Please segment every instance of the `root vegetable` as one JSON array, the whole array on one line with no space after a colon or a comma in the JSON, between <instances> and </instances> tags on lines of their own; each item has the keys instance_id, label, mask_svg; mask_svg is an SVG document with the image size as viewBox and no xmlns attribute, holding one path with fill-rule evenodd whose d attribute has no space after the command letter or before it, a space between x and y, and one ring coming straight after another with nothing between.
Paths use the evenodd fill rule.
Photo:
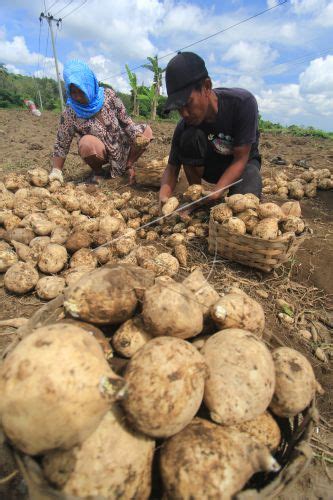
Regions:
<instances>
[{"instance_id":1,"label":"root vegetable","mask_svg":"<svg viewBox=\"0 0 333 500\"><path fill-rule=\"evenodd\" d=\"M9 231L10 231L16 228L20 225L21 221L21 219L15 215L11 213L7 213L9 214L4 215L3 220L3 224L6 230Z\"/></svg>"},{"instance_id":2,"label":"root vegetable","mask_svg":"<svg viewBox=\"0 0 333 500\"><path fill-rule=\"evenodd\" d=\"M95 248L94 253L95 255L99 264L103 265L110 261L111 257L112 257L112 253L108 247L101 247L96 249Z\"/></svg>"},{"instance_id":3,"label":"root vegetable","mask_svg":"<svg viewBox=\"0 0 333 500\"><path fill-rule=\"evenodd\" d=\"M140 212L137 209L130 207L121 210L121 213L125 221L127 222L131 219L134 219L140 216Z\"/></svg>"},{"instance_id":4,"label":"root vegetable","mask_svg":"<svg viewBox=\"0 0 333 500\"><path fill-rule=\"evenodd\" d=\"M142 291L153 284L153 274L148 271L138 267L129 265L109 265L102 268L95 270L84 276L73 286L65 292L65 301L64 305L66 310L72 317L81 319L92 323L103 324L116 324L124 322L132 316L138 303L138 296L142 296Z\"/></svg>"},{"instance_id":5,"label":"root vegetable","mask_svg":"<svg viewBox=\"0 0 333 500\"><path fill-rule=\"evenodd\" d=\"M166 337L152 339L139 350L128 363L124 377L128 385L128 397L123 402L127 417L135 428L148 435L156 437L167 437L175 434L184 428L192 419L199 408L202 401L205 379L207 375L207 368L201 355L196 348L184 340ZM149 386L149 391L145 390Z\"/></svg>"},{"instance_id":6,"label":"root vegetable","mask_svg":"<svg viewBox=\"0 0 333 500\"><path fill-rule=\"evenodd\" d=\"M153 246L152 245L149 245L145 246L140 246L136 248L135 253L137 260L139 266L145 267L145 263L148 261L149 264L152 261L157 257L158 253L157 249ZM147 268L149 269L149 265Z\"/></svg>"},{"instance_id":7,"label":"root vegetable","mask_svg":"<svg viewBox=\"0 0 333 500\"><path fill-rule=\"evenodd\" d=\"M278 219L274 218L265 218L267 219L263 219L256 224L253 229L252 234L254 236L267 240L269 240L277 238L278 234Z\"/></svg>"},{"instance_id":8,"label":"root vegetable","mask_svg":"<svg viewBox=\"0 0 333 500\"><path fill-rule=\"evenodd\" d=\"M32 228L36 235L41 236L45 236L50 235L52 231L54 228L54 223L45 218L41 217L40 216L39 220L34 220L31 224Z\"/></svg>"},{"instance_id":9,"label":"root vegetable","mask_svg":"<svg viewBox=\"0 0 333 500\"><path fill-rule=\"evenodd\" d=\"M185 339L193 337L201 332L203 327L203 314L201 305L192 291L183 284L175 282L171 282L167 285L158 282L147 290L144 297L142 314L145 325L150 333L155 336L171 336ZM168 312L166 316L165 311Z\"/></svg>"},{"instance_id":10,"label":"root vegetable","mask_svg":"<svg viewBox=\"0 0 333 500\"><path fill-rule=\"evenodd\" d=\"M66 249L62 246L54 243L50 243L42 250L38 262L38 266L41 271L46 274L54 274L60 272L64 267L67 262L68 255Z\"/></svg>"},{"instance_id":11,"label":"root vegetable","mask_svg":"<svg viewBox=\"0 0 333 500\"><path fill-rule=\"evenodd\" d=\"M100 216L99 223L99 230L101 230L110 235L115 234L120 228L121 224L121 220L118 218L108 215L107 216L101 217Z\"/></svg>"},{"instance_id":12,"label":"root vegetable","mask_svg":"<svg viewBox=\"0 0 333 500\"><path fill-rule=\"evenodd\" d=\"M283 213L280 207L274 203L263 203L259 205L258 210L258 214L260 219L271 218L275 218L279 220L283 219Z\"/></svg>"},{"instance_id":13,"label":"root vegetable","mask_svg":"<svg viewBox=\"0 0 333 500\"><path fill-rule=\"evenodd\" d=\"M299 202L297 201L290 201L283 204L282 203L281 209L285 216L292 216L301 217L301 207Z\"/></svg>"},{"instance_id":14,"label":"root vegetable","mask_svg":"<svg viewBox=\"0 0 333 500\"><path fill-rule=\"evenodd\" d=\"M324 190L328 190L333 189L333 180L329 178L323 178L318 181L318 189Z\"/></svg>"},{"instance_id":15,"label":"root vegetable","mask_svg":"<svg viewBox=\"0 0 333 500\"><path fill-rule=\"evenodd\" d=\"M56 227L52 230L50 238L50 242L62 245L67 241L69 234L69 233L68 229L61 227Z\"/></svg>"},{"instance_id":16,"label":"root vegetable","mask_svg":"<svg viewBox=\"0 0 333 500\"><path fill-rule=\"evenodd\" d=\"M317 184L316 182L312 182L304 186L304 195L309 198L313 198L316 197L317 193ZM298 199L301 199L294 196L292 196Z\"/></svg>"},{"instance_id":17,"label":"root vegetable","mask_svg":"<svg viewBox=\"0 0 333 500\"><path fill-rule=\"evenodd\" d=\"M211 316L213 320L220 329L238 328L250 331L259 337L262 337L265 325L265 318L264 311L261 305L243 292L241 293L229 293L218 299L211 308Z\"/></svg>"},{"instance_id":18,"label":"root vegetable","mask_svg":"<svg viewBox=\"0 0 333 500\"><path fill-rule=\"evenodd\" d=\"M0 209L13 209L14 205L14 201L15 199L14 194L7 190L5 191L7 192L1 193L0 202Z\"/></svg>"},{"instance_id":19,"label":"root vegetable","mask_svg":"<svg viewBox=\"0 0 333 500\"><path fill-rule=\"evenodd\" d=\"M3 241L0 241L0 272L2 273L6 272L9 268L18 262L18 258L16 254L10 245Z\"/></svg>"},{"instance_id":20,"label":"root vegetable","mask_svg":"<svg viewBox=\"0 0 333 500\"><path fill-rule=\"evenodd\" d=\"M70 226L70 217L69 213L65 210L61 208L57 207L59 208L50 208L46 210L45 214L48 219L53 222L55 226L61 226L59 227L69 228Z\"/></svg>"},{"instance_id":21,"label":"root vegetable","mask_svg":"<svg viewBox=\"0 0 333 500\"><path fill-rule=\"evenodd\" d=\"M127 236L123 235L113 243L114 248L116 253L119 257L123 257L127 255L135 248L136 244L135 238L131 236Z\"/></svg>"},{"instance_id":22,"label":"root vegetable","mask_svg":"<svg viewBox=\"0 0 333 500\"><path fill-rule=\"evenodd\" d=\"M80 209L80 202L78 198L76 197L74 192L72 193L64 194L58 196L58 199L65 210L69 212L72 212Z\"/></svg>"},{"instance_id":23,"label":"root vegetable","mask_svg":"<svg viewBox=\"0 0 333 500\"><path fill-rule=\"evenodd\" d=\"M278 198L284 199L288 199L288 188L286 187L282 187L278 189L277 194L280 197Z\"/></svg>"},{"instance_id":24,"label":"root vegetable","mask_svg":"<svg viewBox=\"0 0 333 500\"><path fill-rule=\"evenodd\" d=\"M167 498L184 499L218 499L229 500L235 497L236 493L240 491L255 472L262 470L275 472L279 470L279 465L266 448L255 444L246 434L233 430L224 428L206 420L195 418L184 430L169 440L162 446L160 466L162 478Z\"/></svg>"},{"instance_id":25,"label":"root vegetable","mask_svg":"<svg viewBox=\"0 0 333 500\"><path fill-rule=\"evenodd\" d=\"M238 214L237 217L245 223L247 233L252 233L253 230L255 226L258 222L259 221L258 216L256 211L251 209L249 209L245 211Z\"/></svg>"},{"instance_id":26,"label":"root vegetable","mask_svg":"<svg viewBox=\"0 0 333 500\"><path fill-rule=\"evenodd\" d=\"M226 203L232 210L236 214L242 212L248 209L256 209L259 204L259 199L253 194L250 193L246 195L240 194L236 194L226 198Z\"/></svg>"},{"instance_id":27,"label":"root vegetable","mask_svg":"<svg viewBox=\"0 0 333 500\"><path fill-rule=\"evenodd\" d=\"M49 185L48 190L52 193L56 192L57 190L61 188L61 182L57 180L53 180L55 181L51 181Z\"/></svg>"},{"instance_id":28,"label":"root vegetable","mask_svg":"<svg viewBox=\"0 0 333 500\"><path fill-rule=\"evenodd\" d=\"M279 427L276 421L269 412L265 412L254 419L241 423L237 425L228 427L227 429L234 429L246 434L253 440L258 444L265 446L272 452L276 451L281 441L281 432Z\"/></svg>"},{"instance_id":29,"label":"root vegetable","mask_svg":"<svg viewBox=\"0 0 333 500\"><path fill-rule=\"evenodd\" d=\"M281 347L274 350L272 354L274 362L276 375L276 385L274 394L269 408L277 415L281 417L292 417L302 412L311 402L314 397L318 387L312 367L308 360L299 352L293 349L286 347Z\"/></svg>"},{"instance_id":30,"label":"root vegetable","mask_svg":"<svg viewBox=\"0 0 333 500\"><path fill-rule=\"evenodd\" d=\"M207 317L209 313L211 307L218 301L220 297L213 287L208 283L200 269L196 269L188 276L183 280L183 285L190 289L194 294L197 301L201 306L204 316Z\"/></svg>"},{"instance_id":31,"label":"root vegetable","mask_svg":"<svg viewBox=\"0 0 333 500\"><path fill-rule=\"evenodd\" d=\"M232 210L226 203L222 203L212 208L211 212L213 219L217 222L222 222L226 219L229 219L233 214Z\"/></svg>"},{"instance_id":32,"label":"root vegetable","mask_svg":"<svg viewBox=\"0 0 333 500\"><path fill-rule=\"evenodd\" d=\"M167 243L170 247L174 247L184 242L185 238L183 234L179 233L174 233L167 238Z\"/></svg>"},{"instance_id":33,"label":"root vegetable","mask_svg":"<svg viewBox=\"0 0 333 500\"><path fill-rule=\"evenodd\" d=\"M65 287L65 279L61 277L51 276L40 278L37 284L36 289L38 297L44 300L50 300L55 298L62 293Z\"/></svg>"},{"instance_id":34,"label":"root vegetable","mask_svg":"<svg viewBox=\"0 0 333 500\"><path fill-rule=\"evenodd\" d=\"M101 206L100 202L93 197L94 196L86 195L80 199L80 209L83 214L88 216L91 217L98 217L100 213Z\"/></svg>"},{"instance_id":35,"label":"root vegetable","mask_svg":"<svg viewBox=\"0 0 333 500\"><path fill-rule=\"evenodd\" d=\"M178 244L174 249L174 253L181 267L187 267L187 263L188 255L187 247L183 244Z\"/></svg>"},{"instance_id":36,"label":"root vegetable","mask_svg":"<svg viewBox=\"0 0 333 500\"><path fill-rule=\"evenodd\" d=\"M154 270L157 276L166 275L171 277L176 275L179 270L179 263L177 259L168 253L160 253L154 260Z\"/></svg>"},{"instance_id":37,"label":"root vegetable","mask_svg":"<svg viewBox=\"0 0 333 500\"><path fill-rule=\"evenodd\" d=\"M303 232L305 228L305 224L303 220L299 217L293 216L288 216L287 220L286 220L282 222L282 226L283 232L293 232L298 235L302 233Z\"/></svg>"},{"instance_id":38,"label":"root vegetable","mask_svg":"<svg viewBox=\"0 0 333 500\"><path fill-rule=\"evenodd\" d=\"M275 384L275 376L274 363L271 355L265 344L248 331L239 329L226 329L215 334L208 339L201 351L209 368L210 375L206 382L204 400L213 421L226 425L233 425L253 419L264 412L270 403L274 392Z\"/></svg>"},{"instance_id":39,"label":"root vegetable","mask_svg":"<svg viewBox=\"0 0 333 500\"><path fill-rule=\"evenodd\" d=\"M194 201L199 200L202 196L202 194L203 188L201 184L193 184L189 186L183 194L184 198L189 201Z\"/></svg>"},{"instance_id":40,"label":"root vegetable","mask_svg":"<svg viewBox=\"0 0 333 500\"><path fill-rule=\"evenodd\" d=\"M49 180L49 176L47 171L41 168L35 168L27 171L27 175L29 182L35 186L39 187L43 187L47 185Z\"/></svg>"},{"instance_id":41,"label":"root vegetable","mask_svg":"<svg viewBox=\"0 0 333 500\"><path fill-rule=\"evenodd\" d=\"M29 246L36 254L40 254L43 249L50 243L51 243L50 238L51 237L45 236L41 236L32 239L29 244Z\"/></svg>"},{"instance_id":42,"label":"root vegetable","mask_svg":"<svg viewBox=\"0 0 333 500\"><path fill-rule=\"evenodd\" d=\"M159 237L158 233L156 232L157 231L151 230L147 232L146 239L148 241L156 241Z\"/></svg>"},{"instance_id":43,"label":"root vegetable","mask_svg":"<svg viewBox=\"0 0 333 500\"><path fill-rule=\"evenodd\" d=\"M9 174L4 178L4 184L6 188L7 189L11 191L16 191L21 188L25 188L29 186L29 184L25 178L26 177L22 174L18 174L14 172Z\"/></svg>"},{"instance_id":44,"label":"root vegetable","mask_svg":"<svg viewBox=\"0 0 333 500\"><path fill-rule=\"evenodd\" d=\"M135 353L144 345L150 340L152 339L152 335L146 331L144 324L140 317L136 317L125 321L115 333L112 338L112 345L116 352L121 355L127 358L132 358Z\"/></svg>"},{"instance_id":45,"label":"root vegetable","mask_svg":"<svg viewBox=\"0 0 333 500\"><path fill-rule=\"evenodd\" d=\"M179 204L179 202L177 198L175 197L170 197L167 201L162 207L162 214L164 215L168 215L178 208Z\"/></svg>"},{"instance_id":46,"label":"root vegetable","mask_svg":"<svg viewBox=\"0 0 333 500\"><path fill-rule=\"evenodd\" d=\"M84 231L79 231L79 230L71 233L66 241L65 246L67 250L71 253L73 253L82 248L88 248L91 246L92 242L92 238L90 234L88 232Z\"/></svg>"},{"instance_id":47,"label":"root vegetable","mask_svg":"<svg viewBox=\"0 0 333 500\"><path fill-rule=\"evenodd\" d=\"M229 217L231 218L225 219L222 222L223 227L231 234L245 234L246 232L246 227L244 222L236 217ZM235 196L237 195L232 195Z\"/></svg>"},{"instance_id":48,"label":"root vegetable","mask_svg":"<svg viewBox=\"0 0 333 500\"><path fill-rule=\"evenodd\" d=\"M120 496L127 499L149 499L151 484L151 471L155 442L147 437L133 431L126 426L124 416L120 410L114 406L105 416L95 431L80 445L68 451L59 451L51 452L43 458L43 468L47 479L57 486L64 495L82 498L116 498Z\"/></svg>"},{"instance_id":49,"label":"root vegetable","mask_svg":"<svg viewBox=\"0 0 333 500\"><path fill-rule=\"evenodd\" d=\"M31 264L23 262L18 262L11 266L6 272L4 278L4 284L6 289L16 294L23 294L28 292L35 288L39 278L38 273L34 267Z\"/></svg>"},{"instance_id":50,"label":"root vegetable","mask_svg":"<svg viewBox=\"0 0 333 500\"><path fill-rule=\"evenodd\" d=\"M69 287L77 283L81 278L83 276L91 271L91 269L84 267L77 267L75 268L66 270L63 274L63 276L65 280L66 285Z\"/></svg>"},{"instance_id":51,"label":"root vegetable","mask_svg":"<svg viewBox=\"0 0 333 500\"><path fill-rule=\"evenodd\" d=\"M79 268L83 267L88 270L94 270L97 266L98 260L97 262L97 257L93 251L87 248L80 248L82 249L76 251L72 256L70 260L70 267L73 268Z\"/></svg>"},{"instance_id":52,"label":"root vegetable","mask_svg":"<svg viewBox=\"0 0 333 500\"><path fill-rule=\"evenodd\" d=\"M31 247L18 242L12 240L12 244L14 247L16 252L19 259L25 262L28 262L35 267L37 264L39 256L39 253L35 250L31 248Z\"/></svg>"},{"instance_id":53,"label":"root vegetable","mask_svg":"<svg viewBox=\"0 0 333 500\"><path fill-rule=\"evenodd\" d=\"M6 358L0 369L0 381L2 388L2 396L0 414L4 430L9 439L22 451L32 455L44 453L55 448L66 449L84 441L96 428L124 386L123 380L112 372L97 341L89 333L78 327L67 324L55 324L40 328L24 338Z\"/></svg>"},{"instance_id":54,"label":"root vegetable","mask_svg":"<svg viewBox=\"0 0 333 500\"><path fill-rule=\"evenodd\" d=\"M302 183L298 181L291 181L288 185L288 186L290 197L298 200L303 198L305 193L306 185L304 190Z\"/></svg>"}]
</instances>

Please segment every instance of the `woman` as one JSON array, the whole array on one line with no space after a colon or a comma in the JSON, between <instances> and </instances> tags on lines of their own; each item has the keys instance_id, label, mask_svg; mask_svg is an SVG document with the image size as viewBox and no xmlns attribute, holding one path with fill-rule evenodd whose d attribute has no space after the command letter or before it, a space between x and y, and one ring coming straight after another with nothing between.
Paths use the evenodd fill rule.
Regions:
<instances>
[{"instance_id":1,"label":"woman","mask_svg":"<svg viewBox=\"0 0 333 500\"><path fill-rule=\"evenodd\" d=\"M74 135L78 135L78 150L81 157L93 170L92 182L99 183L103 176L102 166L110 163L110 177L123 176L128 169L131 184L134 180L135 173L133 165L152 138L152 129L146 124L135 124L127 114L124 106L113 90L100 87L94 73L83 61L73 60L65 64L63 76L68 97L67 106L61 117L53 154L53 168L50 174L50 180L58 180L63 182L62 170Z\"/></svg>"}]
</instances>

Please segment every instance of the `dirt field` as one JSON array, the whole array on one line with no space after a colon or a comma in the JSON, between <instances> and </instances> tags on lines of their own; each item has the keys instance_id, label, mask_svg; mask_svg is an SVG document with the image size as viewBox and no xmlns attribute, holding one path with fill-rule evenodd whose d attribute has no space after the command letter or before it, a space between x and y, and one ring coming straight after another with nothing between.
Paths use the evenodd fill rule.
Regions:
<instances>
[{"instance_id":1,"label":"dirt field","mask_svg":"<svg viewBox=\"0 0 333 500\"><path fill-rule=\"evenodd\" d=\"M333 480L332 397L333 375L332 369L333 349L333 202L333 191L320 191L318 198L302 200L302 211L307 223L313 231L313 235L303 244L292 263L268 275L222 260L212 266L212 261L205 246L201 249L203 269L217 288L222 290L226 284L237 284L264 305L267 321L266 338L276 345L281 343L292 346L306 354L314 367L318 379L326 391L324 395L319 397L317 403L322 417L312 443L316 458L306 474L282 497L291 500L302 498L311 499L319 498L328 499L333 497ZM50 157L57 126L57 116L49 111L37 118L24 111L10 111L0 110L0 179L9 171L26 169L32 166L50 167ZM308 165L317 168L328 168L333 172L333 141L266 134L261 136L261 152L263 160L263 176L271 176L275 170L284 170L289 173L298 173L298 168L292 165L299 160L306 160ZM0 274L0 319L23 316L30 317L42 303L34 294L19 298L7 295L3 286L3 278ZM319 336L316 341L306 342L297 335L297 329L281 324L277 316L279 309L275 301L280 297L292 305L298 318L304 317L308 328L313 327ZM161 158L168 153L174 125L170 123L152 123L155 139L145 156ZM74 142L66 163L65 174L67 180L78 180L88 174L90 169L80 162ZM15 332L2 328L0 335L0 350L6 347ZM317 347L324 349L329 359L328 364L318 360L314 353ZM278 155L286 161L286 166L276 166L269 161ZM114 182L108 181L108 189L126 185L126 178ZM198 264L198 251L194 248L193 264ZM186 184L183 180L178 188L182 190ZM266 200L274 200L273 196ZM17 480L17 486L22 487ZM4 470L11 470L9 466Z\"/></svg>"}]
</instances>

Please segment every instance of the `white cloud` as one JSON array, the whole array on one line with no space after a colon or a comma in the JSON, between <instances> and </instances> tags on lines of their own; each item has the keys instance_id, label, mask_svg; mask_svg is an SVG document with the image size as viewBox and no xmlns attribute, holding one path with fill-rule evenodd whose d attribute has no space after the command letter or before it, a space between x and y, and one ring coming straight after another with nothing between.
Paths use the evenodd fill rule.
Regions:
<instances>
[{"instance_id":1,"label":"white cloud","mask_svg":"<svg viewBox=\"0 0 333 500\"><path fill-rule=\"evenodd\" d=\"M266 65L270 65L275 61L278 56L278 51L272 48L267 44L252 42L240 41L239 42L231 46L223 56L223 61L236 61L240 70L245 72L248 71L252 73L264 69Z\"/></svg>"},{"instance_id":2,"label":"white cloud","mask_svg":"<svg viewBox=\"0 0 333 500\"><path fill-rule=\"evenodd\" d=\"M314 12L318 11L324 8L326 4L326 0L291 0L291 5L293 6L294 10L296 13L301 15L306 14L310 14Z\"/></svg>"},{"instance_id":3,"label":"white cloud","mask_svg":"<svg viewBox=\"0 0 333 500\"><path fill-rule=\"evenodd\" d=\"M324 27L328 27L333 26L333 2L330 2L325 8L321 10L315 20L315 22L319 24Z\"/></svg>"},{"instance_id":4,"label":"white cloud","mask_svg":"<svg viewBox=\"0 0 333 500\"><path fill-rule=\"evenodd\" d=\"M319 58L312 61L305 71L301 73L299 80L300 80L301 91L305 94L323 94L333 96L333 55L329 55L324 58Z\"/></svg>"},{"instance_id":5,"label":"white cloud","mask_svg":"<svg viewBox=\"0 0 333 500\"><path fill-rule=\"evenodd\" d=\"M9 73L18 74L24 75L25 73L26 72L22 69L18 68L14 65L10 64L6 64L5 66L7 70Z\"/></svg>"}]
</instances>

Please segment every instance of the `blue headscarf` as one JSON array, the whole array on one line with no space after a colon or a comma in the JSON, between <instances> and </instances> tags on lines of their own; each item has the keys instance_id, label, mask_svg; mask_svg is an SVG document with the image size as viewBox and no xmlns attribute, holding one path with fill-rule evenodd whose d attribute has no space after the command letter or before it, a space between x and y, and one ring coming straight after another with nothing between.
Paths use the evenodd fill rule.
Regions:
<instances>
[{"instance_id":1,"label":"blue headscarf","mask_svg":"<svg viewBox=\"0 0 333 500\"><path fill-rule=\"evenodd\" d=\"M99 86L95 75L85 62L78 60L72 60L65 63L63 74L67 96L68 96L67 103L74 111L79 118L87 119L96 114L102 108L104 101L104 88ZM88 102L87 104L81 104L77 101L71 98L70 91L70 85L73 84L83 92L87 98Z\"/></svg>"}]
</instances>

